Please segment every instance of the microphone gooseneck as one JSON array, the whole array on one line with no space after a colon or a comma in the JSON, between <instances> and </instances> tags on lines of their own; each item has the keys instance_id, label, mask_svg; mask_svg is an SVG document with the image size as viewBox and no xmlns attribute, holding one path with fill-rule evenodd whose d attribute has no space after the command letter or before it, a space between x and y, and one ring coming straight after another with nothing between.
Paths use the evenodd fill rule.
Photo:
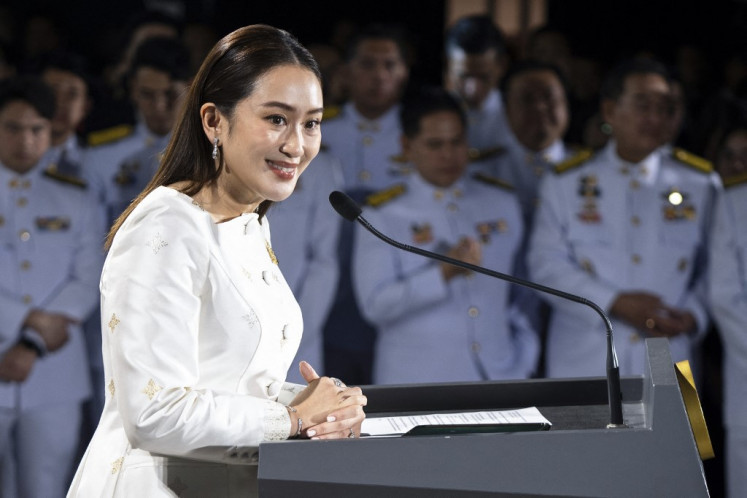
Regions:
<instances>
[{"instance_id":1,"label":"microphone gooseneck","mask_svg":"<svg viewBox=\"0 0 747 498\"><path fill-rule=\"evenodd\" d=\"M614 347L612 325L610 320L601 308L595 303L585 298L529 281L451 258L440 254L428 251L402 243L392 239L380 232L361 216L362 210L350 197L340 191L333 191L329 197L330 202L335 210L344 218L350 221L357 221L372 234L387 243L402 250L486 275L585 305L593 309L604 321L607 334L607 376L608 398L610 410L610 422L606 427L611 428L625 427L622 412L622 399L618 360Z\"/></svg>"}]
</instances>

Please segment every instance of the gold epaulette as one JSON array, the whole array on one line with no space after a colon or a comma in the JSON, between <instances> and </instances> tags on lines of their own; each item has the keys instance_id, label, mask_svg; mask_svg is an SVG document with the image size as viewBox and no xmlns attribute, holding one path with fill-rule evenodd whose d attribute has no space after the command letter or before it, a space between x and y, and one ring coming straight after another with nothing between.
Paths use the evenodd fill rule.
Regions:
<instances>
[{"instance_id":1,"label":"gold epaulette","mask_svg":"<svg viewBox=\"0 0 747 498\"><path fill-rule=\"evenodd\" d=\"M400 196L406 192L407 188L405 184L401 183L371 194L366 197L366 206L378 207Z\"/></svg>"},{"instance_id":2,"label":"gold epaulette","mask_svg":"<svg viewBox=\"0 0 747 498\"><path fill-rule=\"evenodd\" d=\"M479 161L495 157L503 154L507 151L504 147L500 146L493 147L484 149L470 148L468 152L469 157L470 161Z\"/></svg>"},{"instance_id":3,"label":"gold epaulette","mask_svg":"<svg viewBox=\"0 0 747 498\"><path fill-rule=\"evenodd\" d=\"M472 174L472 178L482 183L512 191L516 188L511 184L503 180L486 174L481 172L476 172Z\"/></svg>"},{"instance_id":4,"label":"gold epaulette","mask_svg":"<svg viewBox=\"0 0 747 498\"><path fill-rule=\"evenodd\" d=\"M585 148L579 151L573 156L568 159L557 164L554 169L555 173L560 174L578 167L584 163L588 160L593 156L593 150Z\"/></svg>"},{"instance_id":5,"label":"gold epaulette","mask_svg":"<svg viewBox=\"0 0 747 498\"><path fill-rule=\"evenodd\" d=\"M90 133L87 138L88 145L92 147L107 144L126 137L132 134L134 130L133 126L126 124L122 124L113 127L95 131Z\"/></svg>"},{"instance_id":6,"label":"gold epaulette","mask_svg":"<svg viewBox=\"0 0 747 498\"><path fill-rule=\"evenodd\" d=\"M341 115L342 109L340 106L332 106L324 108L322 116L322 120L329 120L337 118Z\"/></svg>"},{"instance_id":7,"label":"gold epaulette","mask_svg":"<svg viewBox=\"0 0 747 498\"><path fill-rule=\"evenodd\" d=\"M747 173L742 173L737 175L726 178L723 179L723 187L727 188L747 183Z\"/></svg>"},{"instance_id":8,"label":"gold epaulette","mask_svg":"<svg viewBox=\"0 0 747 498\"><path fill-rule=\"evenodd\" d=\"M86 189L88 185L86 181L82 179L75 176L60 173L54 168L48 168L42 173L45 177L81 188Z\"/></svg>"},{"instance_id":9,"label":"gold epaulette","mask_svg":"<svg viewBox=\"0 0 747 498\"><path fill-rule=\"evenodd\" d=\"M686 151L680 148L672 148L672 157L685 164L703 173L710 173L714 171L712 163L706 159Z\"/></svg>"}]
</instances>

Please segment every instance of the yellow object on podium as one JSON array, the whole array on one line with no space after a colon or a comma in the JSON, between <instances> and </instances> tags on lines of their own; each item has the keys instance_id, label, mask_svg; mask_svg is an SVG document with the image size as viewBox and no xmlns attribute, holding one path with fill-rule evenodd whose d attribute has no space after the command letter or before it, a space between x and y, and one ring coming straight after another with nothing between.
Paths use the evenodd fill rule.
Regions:
<instances>
[{"instance_id":1,"label":"yellow object on podium","mask_svg":"<svg viewBox=\"0 0 747 498\"><path fill-rule=\"evenodd\" d=\"M715 455L695 384L689 361L685 360L675 363L675 369L679 385L699 454L702 460L712 459Z\"/></svg>"}]
</instances>

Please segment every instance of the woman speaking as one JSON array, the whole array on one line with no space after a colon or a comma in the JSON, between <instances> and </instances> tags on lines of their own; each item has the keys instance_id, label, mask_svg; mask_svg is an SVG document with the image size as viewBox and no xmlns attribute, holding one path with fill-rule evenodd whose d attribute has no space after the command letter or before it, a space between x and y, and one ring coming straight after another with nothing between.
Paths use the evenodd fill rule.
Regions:
<instances>
[{"instance_id":1,"label":"woman speaking","mask_svg":"<svg viewBox=\"0 0 747 498\"><path fill-rule=\"evenodd\" d=\"M308 387L283 383L303 333L301 312L280 271L270 243L270 232L265 213L272 202L286 199L320 147L322 102L319 70L311 55L289 33L265 25L243 27L221 39L207 56L190 89L170 143L156 176L115 223L108 237L109 252L101 277L103 350L107 396L101 420L67 495L79 497L231 496L256 494L257 448L261 442L303 437L325 439L358 437L366 399L359 388L349 388L337 379L317 376L312 367L302 361L300 368Z\"/></svg>"}]
</instances>

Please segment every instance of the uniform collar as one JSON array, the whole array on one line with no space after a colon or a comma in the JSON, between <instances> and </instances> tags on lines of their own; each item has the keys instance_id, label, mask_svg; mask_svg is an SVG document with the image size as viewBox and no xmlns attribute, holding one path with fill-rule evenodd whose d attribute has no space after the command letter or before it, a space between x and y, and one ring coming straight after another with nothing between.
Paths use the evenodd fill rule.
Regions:
<instances>
[{"instance_id":1,"label":"uniform collar","mask_svg":"<svg viewBox=\"0 0 747 498\"><path fill-rule=\"evenodd\" d=\"M496 89L492 89L487 96L478 109L476 109L472 112L484 113L482 112L498 112L502 110L503 104L500 91Z\"/></svg>"},{"instance_id":2,"label":"uniform collar","mask_svg":"<svg viewBox=\"0 0 747 498\"><path fill-rule=\"evenodd\" d=\"M29 182L40 177L49 163L50 159L49 155L46 153L38 163L24 174L20 174L0 163L0 186L4 189L11 188L16 188L20 185L30 186Z\"/></svg>"},{"instance_id":3,"label":"uniform collar","mask_svg":"<svg viewBox=\"0 0 747 498\"><path fill-rule=\"evenodd\" d=\"M374 120L367 119L359 113L352 102L348 102L344 107L344 112L352 117L352 119L357 129L362 132L380 132L383 130L395 128L398 126L398 122L399 104L396 104L379 118Z\"/></svg>"},{"instance_id":4,"label":"uniform collar","mask_svg":"<svg viewBox=\"0 0 747 498\"><path fill-rule=\"evenodd\" d=\"M614 165L622 175L634 175L641 183L650 185L654 183L661 165L661 149L657 149L641 161L636 163L629 162L624 160L617 155L615 141L611 140L602 153L606 161Z\"/></svg>"},{"instance_id":5,"label":"uniform collar","mask_svg":"<svg viewBox=\"0 0 747 498\"><path fill-rule=\"evenodd\" d=\"M427 182L419 173L415 172L411 178L411 185L414 191L423 193L428 198L438 201L444 200L445 201L459 199L464 196L465 190L464 176L449 187L443 188L435 186Z\"/></svg>"},{"instance_id":6,"label":"uniform collar","mask_svg":"<svg viewBox=\"0 0 747 498\"><path fill-rule=\"evenodd\" d=\"M512 133L508 138L507 142L509 148L515 152L517 158L521 159L522 163L536 164L537 163L555 164L563 161L566 157L566 147L562 140L558 139L546 148L540 151L534 151L527 148L520 143Z\"/></svg>"}]
</instances>

